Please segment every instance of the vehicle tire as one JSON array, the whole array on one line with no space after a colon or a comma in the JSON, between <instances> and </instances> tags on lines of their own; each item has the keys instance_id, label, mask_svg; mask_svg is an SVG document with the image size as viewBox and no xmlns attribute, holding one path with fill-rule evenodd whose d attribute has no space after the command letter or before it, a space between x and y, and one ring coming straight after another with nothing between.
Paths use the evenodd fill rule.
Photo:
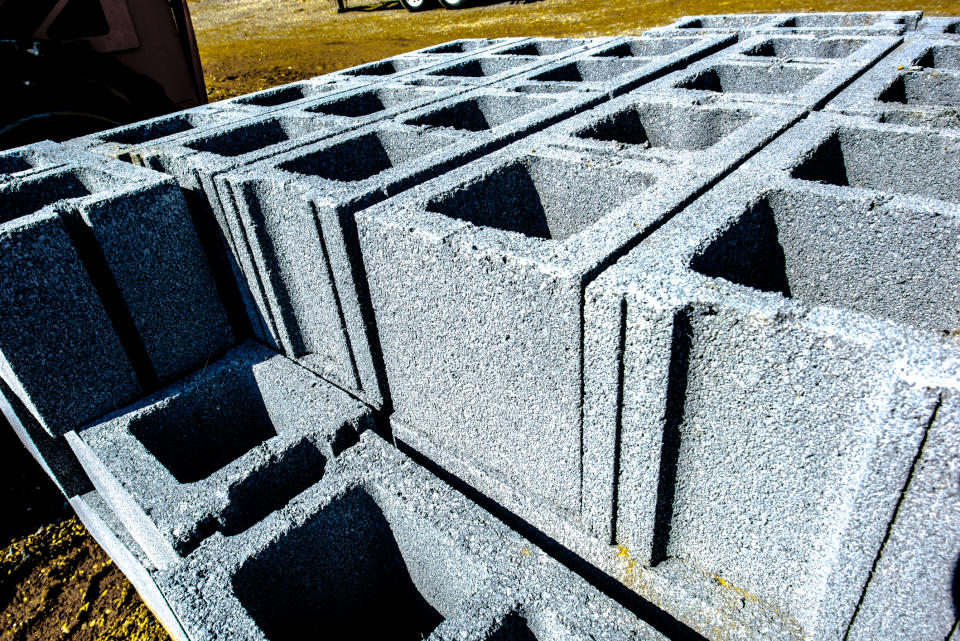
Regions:
<instances>
[{"instance_id":1,"label":"vehicle tire","mask_svg":"<svg viewBox=\"0 0 960 641\"><path fill-rule=\"evenodd\" d=\"M400 0L400 2L405 9L409 12L419 12L428 9L432 4L430 0Z\"/></svg>"},{"instance_id":2,"label":"vehicle tire","mask_svg":"<svg viewBox=\"0 0 960 641\"><path fill-rule=\"evenodd\" d=\"M438 0L441 6L446 9L458 9L463 7L467 5L467 0Z\"/></svg>"}]
</instances>

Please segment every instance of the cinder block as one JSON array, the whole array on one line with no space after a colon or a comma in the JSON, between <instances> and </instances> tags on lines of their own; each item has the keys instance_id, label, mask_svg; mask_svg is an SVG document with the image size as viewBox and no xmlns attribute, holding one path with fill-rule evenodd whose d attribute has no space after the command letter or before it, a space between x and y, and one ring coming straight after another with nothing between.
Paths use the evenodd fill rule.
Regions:
<instances>
[{"instance_id":1,"label":"cinder block","mask_svg":"<svg viewBox=\"0 0 960 641\"><path fill-rule=\"evenodd\" d=\"M697 97L703 101L776 103L800 105L809 108L818 108L899 43L900 39L895 37L822 37L807 35L758 35L746 39L682 70L647 85L640 90L652 94L680 91Z\"/></svg>"},{"instance_id":2,"label":"cinder block","mask_svg":"<svg viewBox=\"0 0 960 641\"><path fill-rule=\"evenodd\" d=\"M647 36L671 35L678 31L691 34L728 33L733 32L749 36L759 33L798 33L821 36L842 35L861 35L874 36L878 35L897 36L916 29L922 15L920 11L901 12L893 11L875 12L789 13L717 15L683 16L671 24L646 31Z\"/></svg>"},{"instance_id":3,"label":"cinder block","mask_svg":"<svg viewBox=\"0 0 960 641\"><path fill-rule=\"evenodd\" d=\"M351 639L399 638L488 640L511 638L613 639L666 640L655 629L606 596L368 431L358 445L330 464L324 478L285 507L247 531L232 537L212 536L183 565L157 574L157 579L192 639L272 640L298 639L332 630L350 630Z\"/></svg>"},{"instance_id":4,"label":"cinder block","mask_svg":"<svg viewBox=\"0 0 960 641\"><path fill-rule=\"evenodd\" d=\"M941 392L907 485L897 506L895 519L885 541L847 638L854 640L889 638L947 638L956 628L956 561L960 554L960 486L960 412L956 387Z\"/></svg>"},{"instance_id":5,"label":"cinder block","mask_svg":"<svg viewBox=\"0 0 960 641\"><path fill-rule=\"evenodd\" d=\"M60 146L62 166L4 183L2 210L10 257L4 265L12 282L3 350L6 382L39 421L54 436L125 404L141 392L197 368L229 347L233 339L180 192L172 180L157 173ZM50 369L58 353L64 367L75 359L88 361L68 374L59 368ZM76 317L69 315L74 299L86 310ZM60 286L48 282L59 275L72 282ZM50 261L64 263L59 269L41 265ZM50 335L46 340L34 340L33 333ZM27 282L35 291L23 294ZM59 345L61 331L66 341Z\"/></svg>"},{"instance_id":6,"label":"cinder block","mask_svg":"<svg viewBox=\"0 0 960 641\"><path fill-rule=\"evenodd\" d=\"M367 85L376 82L347 76L341 77L321 76L316 78L289 84L123 126L70 140L63 144L78 147L99 154L143 165L144 161L139 158L143 149L170 143L183 136L197 134L209 128L227 125L277 110L296 106L304 102Z\"/></svg>"},{"instance_id":7,"label":"cinder block","mask_svg":"<svg viewBox=\"0 0 960 641\"><path fill-rule=\"evenodd\" d=\"M260 346L248 343L197 373L151 397L66 437L94 484L156 567L163 568L177 563L215 530L230 535L240 533L322 477L325 464L358 439L358 433L370 426L370 411L362 404L306 370Z\"/></svg>"},{"instance_id":8,"label":"cinder block","mask_svg":"<svg viewBox=\"0 0 960 641\"><path fill-rule=\"evenodd\" d=\"M530 38L522 37L504 37L500 38L467 38L454 40L405 53L399 55L399 57L428 55L442 56L444 60L448 62L460 57L481 53L486 53L495 49L499 49L527 41Z\"/></svg>"},{"instance_id":9,"label":"cinder block","mask_svg":"<svg viewBox=\"0 0 960 641\"><path fill-rule=\"evenodd\" d=\"M918 38L929 37L948 37L955 36L960 33L960 17L924 17L917 26L916 32L907 34L908 37L914 37Z\"/></svg>"},{"instance_id":10,"label":"cinder block","mask_svg":"<svg viewBox=\"0 0 960 641\"><path fill-rule=\"evenodd\" d=\"M957 248L956 136L816 114L789 130L710 192L660 228L586 288L585 331L585 378L583 493L604 540L622 547L643 569L638 591L711 639L718 628L745 629L744 638L844 639L855 612L864 612L863 638L894 638L896 630L950 632L949 581L955 566L957 519L933 522L924 493L934 493L942 503L944 516L956 509L955 491L931 488L958 459L953 433L960 429L952 409L944 412L960 384L960 352L949 334L958 325ZM924 546L914 564L902 546L924 528L937 528L941 543ZM923 604L884 598L897 590L907 598L913 577L925 576ZM941 462L925 471L920 446L925 440ZM864 588L877 599L869 612L860 605ZM878 573L881 545L888 555L886 574Z\"/></svg>"},{"instance_id":11,"label":"cinder block","mask_svg":"<svg viewBox=\"0 0 960 641\"><path fill-rule=\"evenodd\" d=\"M871 116L882 122L929 127L933 129L960 128L958 109L960 105L960 41L954 39L932 38L909 39L901 46L883 59L830 102L826 109L830 111Z\"/></svg>"},{"instance_id":12,"label":"cinder block","mask_svg":"<svg viewBox=\"0 0 960 641\"><path fill-rule=\"evenodd\" d=\"M376 84L377 80L358 77L322 75L312 78L275 87L214 103L217 106L250 116L261 115L281 109L293 108L323 97L328 97L346 91Z\"/></svg>"},{"instance_id":13,"label":"cinder block","mask_svg":"<svg viewBox=\"0 0 960 641\"><path fill-rule=\"evenodd\" d=\"M581 515L582 300L584 284L640 240L644 231L659 224L801 116L802 110L752 106L743 110L715 108L677 99L624 96L413 189L357 215L360 243L395 413L391 419L397 437L566 545L559 521L579 522ZM628 132L618 142L615 132L593 136L603 123Z\"/></svg>"},{"instance_id":14,"label":"cinder block","mask_svg":"<svg viewBox=\"0 0 960 641\"><path fill-rule=\"evenodd\" d=\"M261 288L253 297L270 330L267 342L378 407L387 398L374 322L370 315L365 271L356 238L354 213L387 197L550 124L598 99L591 95L572 100L550 96L530 97L503 90L483 89L438 102L358 131L321 141L217 177L218 191L235 228L245 230L245 240L253 258L253 269L247 272L250 289ZM317 266L306 271L304 265Z\"/></svg>"},{"instance_id":15,"label":"cinder block","mask_svg":"<svg viewBox=\"0 0 960 641\"><path fill-rule=\"evenodd\" d=\"M425 86L446 86L479 87L502 82L519 74L548 66L551 62L567 58L619 39L613 38L572 39L543 38L528 38L517 42L488 49L443 65L406 76L401 80L409 84Z\"/></svg>"},{"instance_id":16,"label":"cinder block","mask_svg":"<svg viewBox=\"0 0 960 641\"><path fill-rule=\"evenodd\" d=\"M121 571L130 581L144 602L160 622L173 641L191 641L183 629L164 596L157 586L151 573L155 569L149 563L142 551L132 539L112 512L107 504L96 491L92 490L71 498L70 504L88 532L107 553Z\"/></svg>"},{"instance_id":17,"label":"cinder block","mask_svg":"<svg viewBox=\"0 0 960 641\"><path fill-rule=\"evenodd\" d=\"M426 54L407 53L341 70L326 75L327 78L347 78L362 79L368 82L391 81L400 81L414 73L431 69L449 62L449 56Z\"/></svg>"},{"instance_id":18,"label":"cinder block","mask_svg":"<svg viewBox=\"0 0 960 641\"><path fill-rule=\"evenodd\" d=\"M185 194L194 220L216 267L215 273L236 325L253 328L253 334L262 339L269 337L268 324L258 315L263 302L258 299L258 288L251 290L247 282L254 282L250 255L243 239L244 232L223 215L223 209L214 186L214 178L223 172L237 169L285 151L355 129L451 95L453 91L410 87L398 84L379 84L352 91L341 91L330 97L297 101L294 106L272 110L262 117L248 118L138 147L133 161L173 175Z\"/></svg>"},{"instance_id":19,"label":"cinder block","mask_svg":"<svg viewBox=\"0 0 960 641\"><path fill-rule=\"evenodd\" d=\"M2 379L0 379L0 411L23 445L67 499L92 490L92 486L69 447L62 438L53 436L45 430L36 417Z\"/></svg>"},{"instance_id":20,"label":"cinder block","mask_svg":"<svg viewBox=\"0 0 960 641\"><path fill-rule=\"evenodd\" d=\"M9 220L0 226L0 253L1 257L3 330L0 334L0 375L43 428L54 436L129 402L142 393L142 389L91 279L60 217L50 210ZM82 185L53 174L47 181L34 181L26 187L37 196L47 195L49 201L56 202L67 196L71 188L79 192ZM9 214L14 192L0 187L5 214ZM43 207L36 199L31 205L31 210Z\"/></svg>"},{"instance_id":21,"label":"cinder block","mask_svg":"<svg viewBox=\"0 0 960 641\"><path fill-rule=\"evenodd\" d=\"M3 151L0 155L0 182L7 182L12 179L23 178L31 174L64 164L65 160L58 154L61 148L58 144L46 141Z\"/></svg>"},{"instance_id":22,"label":"cinder block","mask_svg":"<svg viewBox=\"0 0 960 641\"><path fill-rule=\"evenodd\" d=\"M496 83L497 87L506 87L523 93L580 93L593 91L613 96L629 91L660 76L680 68L735 42L735 35L726 35L691 37L680 36L659 38L611 38L599 47L593 47Z\"/></svg>"}]
</instances>

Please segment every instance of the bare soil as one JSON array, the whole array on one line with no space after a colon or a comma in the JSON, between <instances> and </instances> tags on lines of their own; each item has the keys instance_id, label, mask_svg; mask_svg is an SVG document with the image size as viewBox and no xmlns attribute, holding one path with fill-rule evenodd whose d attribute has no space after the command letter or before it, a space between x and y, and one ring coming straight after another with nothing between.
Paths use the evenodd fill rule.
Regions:
<instances>
[{"instance_id":1,"label":"bare soil","mask_svg":"<svg viewBox=\"0 0 960 641\"><path fill-rule=\"evenodd\" d=\"M189 0L210 99L218 100L276 85L310 77L459 38L517 36L590 36L635 34L654 26L668 23L683 15L788 11L923 10L930 15L960 15L960 0L865 0L854 2L839 0L645 0L626 2L604 2L600 0L518 0L496 3L491 0L475 0L475 5L456 11L437 9L409 14L395 2L382 10L336 13L334 0ZM378 0L347 0L352 7L368 1L377 7Z\"/></svg>"},{"instance_id":2,"label":"bare soil","mask_svg":"<svg viewBox=\"0 0 960 641\"><path fill-rule=\"evenodd\" d=\"M0 554L0 638L4 641L168 641L169 637L144 604L132 586L76 518L72 517L40 528L35 533L16 540Z\"/></svg>"}]
</instances>

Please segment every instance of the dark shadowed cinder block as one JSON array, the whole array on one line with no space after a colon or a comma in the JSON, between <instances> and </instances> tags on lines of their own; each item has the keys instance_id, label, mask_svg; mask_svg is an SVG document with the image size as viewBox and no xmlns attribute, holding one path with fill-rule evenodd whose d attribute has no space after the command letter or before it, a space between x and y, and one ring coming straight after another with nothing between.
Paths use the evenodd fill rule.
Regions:
<instances>
[{"instance_id":1,"label":"dark shadowed cinder block","mask_svg":"<svg viewBox=\"0 0 960 641\"><path fill-rule=\"evenodd\" d=\"M0 370L8 386L44 429L55 436L131 401L143 392L134 371L93 284L59 215L49 211L24 216L2 223L0 230L0 251L3 330L0 334ZM1 199L7 204L11 199L8 193Z\"/></svg>"},{"instance_id":2,"label":"dark shadowed cinder block","mask_svg":"<svg viewBox=\"0 0 960 641\"><path fill-rule=\"evenodd\" d=\"M175 563L216 530L232 535L243 531L321 478L326 462L357 441L357 435L370 426L369 410L363 404L306 370L258 345L247 343L191 377L66 438L95 485L155 565L162 568Z\"/></svg>"},{"instance_id":3,"label":"dark shadowed cinder block","mask_svg":"<svg viewBox=\"0 0 960 641\"><path fill-rule=\"evenodd\" d=\"M37 393L11 362L8 385L53 435L63 431L68 421L76 426L128 401L142 389L149 389L199 367L227 349L234 340L218 298L182 196L172 180L154 172L60 146L56 154L63 165L9 179L1 188L5 191L0 214L8 227L9 243L23 247L17 237L24 234L23 243L53 242L47 261L63 253L63 269L75 269L84 276L68 291L31 303L45 308L37 319L79 336L88 331L112 337L124 355L120 369L134 371L136 382L110 403L91 394L90 409L74 408L75 418L68 418L72 404L60 410L42 410L31 398ZM57 353L79 352L77 357L91 363L76 370L90 379L87 385L97 385L96 370L110 371L109 361L117 362L106 345L94 355L88 353L95 346L68 348L35 340L23 356L39 363ZM80 293L82 287L89 302L80 307L99 307L103 323L70 314L67 307ZM48 278L34 261L10 259L6 267L10 270L37 270L29 279L22 273L16 279L27 282ZM42 220L42 227L51 229L49 236L36 237L33 225ZM8 324L10 334L23 330L16 322ZM32 322L26 308L22 311L25 323ZM20 304L31 304L20 294ZM46 290L37 286L36 294Z\"/></svg>"},{"instance_id":4,"label":"dark shadowed cinder block","mask_svg":"<svg viewBox=\"0 0 960 641\"><path fill-rule=\"evenodd\" d=\"M358 444L329 465L323 478L284 507L248 530L233 537L212 536L180 566L158 573L157 580L188 633L195 639L218 639L224 621L230 621L230 639L285 641L331 630L349 630L352 638L369 640L384 638L450 640L634 638L644 641L665 641L665 637L474 504L369 431Z\"/></svg>"}]
</instances>

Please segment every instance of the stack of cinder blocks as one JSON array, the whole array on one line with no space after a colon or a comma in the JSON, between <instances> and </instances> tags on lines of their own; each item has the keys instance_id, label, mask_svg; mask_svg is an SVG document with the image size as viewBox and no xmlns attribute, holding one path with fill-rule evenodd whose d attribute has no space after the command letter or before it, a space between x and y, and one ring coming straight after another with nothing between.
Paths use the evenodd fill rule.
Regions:
<instances>
[{"instance_id":1,"label":"stack of cinder blocks","mask_svg":"<svg viewBox=\"0 0 960 641\"><path fill-rule=\"evenodd\" d=\"M956 20L907 12L689 17L637 37L463 40L60 144L43 143L0 154L1 408L23 441L177 641L295 639L334 633L362 639L693 639L822 640L953 639L957 636L960 535L960 51Z\"/></svg>"}]
</instances>

